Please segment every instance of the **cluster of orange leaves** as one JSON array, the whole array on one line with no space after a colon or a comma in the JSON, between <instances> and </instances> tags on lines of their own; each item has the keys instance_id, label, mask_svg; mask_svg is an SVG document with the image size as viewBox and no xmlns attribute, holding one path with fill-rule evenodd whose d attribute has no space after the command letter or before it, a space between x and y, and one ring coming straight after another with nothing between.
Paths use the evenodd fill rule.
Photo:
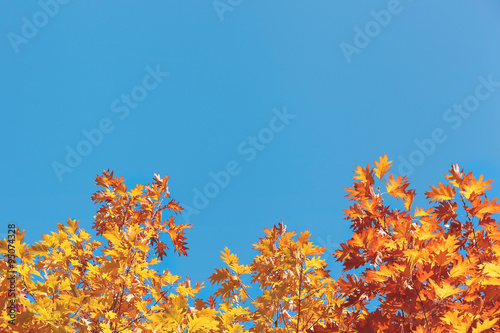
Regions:
<instances>
[{"instance_id":1,"label":"cluster of orange leaves","mask_svg":"<svg viewBox=\"0 0 500 333\"><path fill-rule=\"evenodd\" d=\"M477 179L454 165L446 176L449 184L440 184L425 193L432 207L426 209L412 206L416 192L409 188L407 177L389 175L381 182L391 167L391 163L385 155L375 162L375 167L357 167L354 185L346 189L353 205L344 212L351 224L352 237L333 254L344 266L344 274L337 279L331 277L324 257L326 248L314 245L307 230L298 234L288 231L282 223L265 230L265 236L252 246L258 253L249 265L240 264L238 257L227 248L222 251L221 259L227 267L217 269L207 280L218 288L207 300L196 298L204 283L192 285L189 279L173 275L168 269L161 272L153 268L167 254L168 246L159 237L168 233L174 251L186 256L187 244L184 230L192 225L175 223L174 215L183 210L170 196L167 185L168 177L155 176L151 185L138 185L129 192L121 179L106 171L95 180L101 188L91 199L100 206L93 227L104 242L94 240L73 220L58 225L58 230L32 245L23 242L25 231L19 231L14 242L7 239L0 241L0 252L5 255L0 261L0 292L9 289L7 253L10 245L15 248L17 277L16 281L17 303L15 324L11 323L7 311L8 298L4 291L0 296L0 332L100 332L107 333L200 332L215 333L274 332L279 333L374 332L455 332L472 333L500 331L500 224L491 216L500 213L500 205L485 196L492 180ZM401 209L391 208L386 202L402 200Z\"/></svg>"}]
</instances>

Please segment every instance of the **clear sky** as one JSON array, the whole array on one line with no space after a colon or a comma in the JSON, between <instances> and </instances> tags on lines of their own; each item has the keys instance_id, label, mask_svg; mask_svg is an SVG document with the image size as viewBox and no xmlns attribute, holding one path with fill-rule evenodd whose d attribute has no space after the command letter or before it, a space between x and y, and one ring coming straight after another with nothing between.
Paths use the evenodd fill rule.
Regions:
<instances>
[{"instance_id":1,"label":"clear sky","mask_svg":"<svg viewBox=\"0 0 500 333\"><path fill-rule=\"evenodd\" d=\"M74 1L66 0L16 1L0 0L0 74L2 219L5 236L8 222L28 231L26 241L31 244L69 218L77 219L92 236L92 218L97 208L89 198L97 189L93 179L106 168L125 178L129 187L151 181L154 173L169 174L171 196L189 208L177 221L193 223L194 228L188 232L189 258L171 254L165 263L176 274L190 277L195 281L206 281L214 268L222 266L218 253L227 246L248 264L256 253L250 247L264 235L262 230L283 220L290 230L311 230L313 242L328 247L329 254L349 237L349 223L343 220L343 210L349 206L343 189L352 183L352 170L386 154L393 160L395 173L408 173L421 203L429 185L437 185L452 163L494 179L492 195L500 195L500 33L500 5L498 1L417 0L391 1L249 1L245 0L187 1ZM334 277L340 275L340 266L328 255Z\"/></svg>"}]
</instances>

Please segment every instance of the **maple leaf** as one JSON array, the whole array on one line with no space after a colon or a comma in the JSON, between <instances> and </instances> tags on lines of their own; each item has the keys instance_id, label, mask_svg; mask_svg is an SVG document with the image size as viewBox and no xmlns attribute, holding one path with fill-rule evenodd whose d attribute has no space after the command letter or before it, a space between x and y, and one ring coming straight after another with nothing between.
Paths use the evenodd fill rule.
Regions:
<instances>
[{"instance_id":1,"label":"maple leaf","mask_svg":"<svg viewBox=\"0 0 500 333\"><path fill-rule=\"evenodd\" d=\"M461 173L458 164L453 165L452 163L452 166L450 170L449 169L450 175L445 175L446 178L449 179L449 183L458 188L460 188L462 183L464 174L463 173L463 169Z\"/></svg>"},{"instance_id":2,"label":"maple leaf","mask_svg":"<svg viewBox=\"0 0 500 333\"><path fill-rule=\"evenodd\" d=\"M173 210L176 214L185 208L179 206L179 203L176 203L174 199L172 199L167 205L166 207L169 209Z\"/></svg>"},{"instance_id":3,"label":"maple leaf","mask_svg":"<svg viewBox=\"0 0 500 333\"><path fill-rule=\"evenodd\" d=\"M484 273L491 277L496 278L500 278L500 265L491 263L486 263L482 265L481 265L483 269L483 273Z\"/></svg>"},{"instance_id":4,"label":"maple leaf","mask_svg":"<svg viewBox=\"0 0 500 333\"><path fill-rule=\"evenodd\" d=\"M431 198L430 202L432 203L433 201L452 200L455 195L455 190L452 186L448 185L445 185L439 182L438 183L438 187L430 186L430 187L432 191L428 191L424 194L428 197L426 198Z\"/></svg>"},{"instance_id":5,"label":"maple leaf","mask_svg":"<svg viewBox=\"0 0 500 333\"><path fill-rule=\"evenodd\" d=\"M411 210L411 206L413 202L414 198L416 194L415 190L408 190L410 191L406 191L406 194L403 200L404 200L404 206L407 211Z\"/></svg>"},{"instance_id":6,"label":"maple leaf","mask_svg":"<svg viewBox=\"0 0 500 333\"><path fill-rule=\"evenodd\" d=\"M497 204L497 198L492 199L494 200L489 201L486 197L482 203L480 199L481 198L477 197L472 202L472 207L466 207L465 210L472 216L476 216L481 219L485 218L485 214L500 213L500 204Z\"/></svg>"},{"instance_id":7,"label":"maple leaf","mask_svg":"<svg viewBox=\"0 0 500 333\"><path fill-rule=\"evenodd\" d=\"M357 182L353 184L353 188L346 188L344 189L350 193L345 196L348 197L353 197L353 198L349 200L355 200L359 198L377 199L377 196L374 191L373 188L372 184L371 184L367 182Z\"/></svg>"},{"instance_id":8,"label":"maple leaf","mask_svg":"<svg viewBox=\"0 0 500 333\"><path fill-rule=\"evenodd\" d=\"M229 278L231 275L231 274L227 268L223 268L219 269L216 268L214 273L209 277L209 279L212 284L219 283L224 280Z\"/></svg>"},{"instance_id":9,"label":"maple leaf","mask_svg":"<svg viewBox=\"0 0 500 333\"><path fill-rule=\"evenodd\" d=\"M461 260L457 260L457 263L450 269L449 276L452 278L456 278L465 277L469 275L469 274L473 272L476 266L473 263L465 262L460 259Z\"/></svg>"},{"instance_id":10,"label":"maple leaf","mask_svg":"<svg viewBox=\"0 0 500 333\"><path fill-rule=\"evenodd\" d=\"M142 195L143 189L144 189L144 185L137 185L134 189L130 191L130 196L133 197L137 197L141 195Z\"/></svg>"},{"instance_id":11,"label":"maple leaf","mask_svg":"<svg viewBox=\"0 0 500 333\"><path fill-rule=\"evenodd\" d=\"M239 265L239 260L237 255L235 254L231 254L229 249L226 246L223 252L222 250L221 253L222 254L220 257L223 261L225 263L237 274L245 274L250 273L250 272L249 268L243 265Z\"/></svg>"},{"instance_id":12,"label":"maple leaf","mask_svg":"<svg viewBox=\"0 0 500 333\"><path fill-rule=\"evenodd\" d=\"M479 333L487 331L495 325L500 318L488 318L481 321L477 321L477 323L476 327L472 329L472 333Z\"/></svg>"},{"instance_id":13,"label":"maple leaf","mask_svg":"<svg viewBox=\"0 0 500 333\"><path fill-rule=\"evenodd\" d=\"M376 168L374 169L375 171L375 175L380 179L384 176L387 171L392 167L391 162L392 164L392 161L388 161L388 159L387 155L383 156L385 157L379 156L379 162L375 161Z\"/></svg>"},{"instance_id":14,"label":"maple leaf","mask_svg":"<svg viewBox=\"0 0 500 333\"><path fill-rule=\"evenodd\" d=\"M167 221L169 229L167 231L170 236L172 241L174 245L174 250L179 253L179 257L182 254L187 256L187 250L190 249L186 246L187 244L184 229L188 229L193 226L190 224L182 224L176 225L172 215L168 221Z\"/></svg>"},{"instance_id":15,"label":"maple leaf","mask_svg":"<svg viewBox=\"0 0 500 333\"><path fill-rule=\"evenodd\" d=\"M210 308L212 308L212 309L216 307L216 302L215 298L211 295L208 300L208 305L209 303Z\"/></svg>"},{"instance_id":16,"label":"maple leaf","mask_svg":"<svg viewBox=\"0 0 500 333\"><path fill-rule=\"evenodd\" d=\"M104 237L110 241L113 245L117 246L117 247L122 245L123 241L123 239L119 230L117 226L115 225L113 229L109 229L105 232L103 234Z\"/></svg>"},{"instance_id":17,"label":"maple leaf","mask_svg":"<svg viewBox=\"0 0 500 333\"><path fill-rule=\"evenodd\" d=\"M317 257L312 257L314 258L308 259L306 261L306 266L305 270L307 271L311 268L317 269L321 269L326 266L326 264L325 260L323 260Z\"/></svg>"},{"instance_id":18,"label":"maple leaf","mask_svg":"<svg viewBox=\"0 0 500 333\"><path fill-rule=\"evenodd\" d=\"M456 332L462 332L466 333L472 323L472 320L463 316L460 316L460 313L457 311L448 311L442 316L442 320L446 323L450 325Z\"/></svg>"},{"instance_id":19,"label":"maple leaf","mask_svg":"<svg viewBox=\"0 0 500 333\"><path fill-rule=\"evenodd\" d=\"M370 167L369 163L365 168L358 166L357 166L355 171L354 172L359 176L354 176L351 178L353 178L367 184L372 185L374 184L373 172L370 168Z\"/></svg>"},{"instance_id":20,"label":"maple leaf","mask_svg":"<svg viewBox=\"0 0 500 333\"><path fill-rule=\"evenodd\" d=\"M423 208L415 207L415 210L414 217L419 217L426 216L430 215L431 211L431 208L424 210Z\"/></svg>"},{"instance_id":21,"label":"maple leaf","mask_svg":"<svg viewBox=\"0 0 500 333\"><path fill-rule=\"evenodd\" d=\"M167 255L165 251L166 250L168 250L168 247L162 242L160 241L156 243L155 252L157 256L158 256L160 260L163 260L163 257Z\"/></svg>"},{"instance_id":22,"label":"maple leaf","mask_svg":"<svg viewBox=\"0 0 500 333\"><path fill-rule=\"evenodd\" d=\"M442 282L441 286L439 285L431 279L429 281L432 286L434 290L434 291L439 298L443 300L446 298L456 294L462 291L463 290L459 287L452 286L452 285L446 282Z\"/></svg>"},{"instance_id":23,"label":"maple leaf","mask_svg":"<svg viewBox=\"0 0 500 333\"><path fill-rule=\"evenodd\" d=\"M469 199L473 193L477 195L480 195L491 188L490 184L493 180L489 180L483 181L483 175L480 175L480 178L477 180L472 176L469 182L469 184L463 184L462 189L463 190L459 192L462 193L466 199Z\"/></svg>"},{"instance_id":24,"label":"maple leaf","mask_svg":"<svg viewBox=\"0 0 500 333\"><path fill-rule=\"evenodd\" d=\"M188 320L187 324L188 328L189 326L188 333L195 332L207 332L207 330L212 329L216 329L217 327L217 323L212 320L212 318L208 317L203 317L193 316Z\"/></svg>"},{"instance_id":25,"label":"maple leaf","mask_svg":"<svg viewBox=\"0 0 500 333\"><path fill-rule=\"evenodd\" d=\"M438 218L446 223L450 220L454 220L458 216L457 212L457 208L458 206L456 202L444 201L446 202L441 202L440 201L439 206L435 207L433 212Z\"/></svg>"},{"instance_id":26,"label":"maple leaf","mask_svg":"<svg viewBox=\"0 0 500 333\"><path fill-rule=\"evenodd\" d=\"M382 282L386 281L386 279L394 275L394 269L385 265L380 267L378 270L368 270L366 274L366 278L369 280L377 282Z\"/></svg>"},{"instance_id":27,"label":"maple leaf","mask_svg":"<svg viewBox=\"0 0 500 333\"><path fill-rule=\"evenodd\" d=\"M386 180L386 189L387 193L393 196L398 199L403 197L403 199L407 196L407 192L406 188L410 185L409 184L406 179L406 176L402 177L399 175L396 180L392 174L391 173L388 180Z\"/></svg>"}]
</instances>

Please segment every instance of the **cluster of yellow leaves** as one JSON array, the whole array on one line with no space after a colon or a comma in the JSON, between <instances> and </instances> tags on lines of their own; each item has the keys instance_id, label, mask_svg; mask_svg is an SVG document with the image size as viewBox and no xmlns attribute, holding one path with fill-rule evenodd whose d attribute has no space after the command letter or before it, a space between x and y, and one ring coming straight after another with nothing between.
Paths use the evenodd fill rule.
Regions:
<instances>
[{"instance_id":1,"label":"cluster of yellow leaves","mask_svg":"<svg viewBox=\"0 0 500 333\"><path fill-rule=\"evenodd\" d=\"M233 254L226 248L222 253L221 258L229 268L217 269L209 279L212 283L221 285L214 295L220 299L226 307L228 304L240 306L245 305L250 298L250 310L244 309L236 319L239 323L248 323L249 330L240 332L308 332L315 327L321 327L328 325L339 329L343 315L342 306L343 301L337 292L335 280L331 277L326 269L327 263L320 257L324 252L325 248L318 247L309 241L310 233L306 231L296 237L295 232L286 232L286 226L281 223L264 232L268 235L253 246L259 253L249 266L240 265L237 256ZM251 274L251 285L260 291L260 296L252 298L249 287L242 282L243 275ZM222 332L231 331L231 327L224 322L222 326Z\"/></svg>"},{"instance_id":2,"label":"cluster of yellow leaves","mask_svg":"<svg viewBox=\"0 0 500 333\"><path fill-rule=\"evenodd\" d=\"M455 166L445 176L449 184L440 183L425 193L432 207L428 208L412 207L416 192L410 188L407 177L388 175L392 163L385 155L375 162L375 167L356 167L354 184L345 190L353 205L344 211L353 229L352 237L333 254L344 267L344 275L337 279L331 277L324 256L325 248L314 245L307 230L298 234L288 231L283 223L264 230L265 236L252 246L258 253L249 265L241 264L237 255L226 248L220 254L226 267L218 268L207 280L218 288L207 301L195 297L204 285L177 276L166 270L159 272L153 266L162 260L169 248L159 237L168 233L175 252L186 255L186 239L184 231L192 225L176 224L173 216L162 216L165 210L178 214L182 209L170 196L167 185L168 177L155 176L151 185L138 185L129 192L121 179L106 170L95 182L103 188L91 198L100 205L93 227L106 242L95 241L73 220L58 225L58 231L29 246L23 242L24 231L18 232L16 240L18 306L15 325L10 324L6 309L8 300L4 293L0 293L0 332L126 332L219 333L272 332L276 333L379 332L451 332L472 333L500 331L500 226L492 215L500 212L500 205L485 196L492 180L478 179ZM10 282L6 279L7 259L0 259L0 291L7 290ZM402 201L403 209L394 209L385 203L389 197ZM0 254L8 255L8 240L0 241ZM376 307L369 305L372 300L379 301Z\"/></svg>"},{"instance_id":3,"label":"cluster of yellow leaves","mask_svg":"<svg viewBox=\"0 0 500 333\"><path fill-rule=\"evenodd\" d=\"M161 215L167 209L176 213L182 209L172 200L163 206L161 201L170 197L167 185L168 178L155 175L153 184L146 186L139 185L131 191L127 190L121 178L114 178L113 174L105 171L103 176L97 176L96 183L104 188L92 197L94 201L102 204L95 218L94 228L108 243L103 247L101 242L90 239L90 235L78 227L78 221L69 220L66 224L58 224L58 232L43 236L43 240L29 246L23 242L24 232L18 233L16 241L17 269L16 291L27 297L17 297L22 311L16 315L16 325L10 325L6 310L7 297L3 295L0 304L2 310L0 329L6 332L104 332L182 332L189 328L189 332L204 332L216 326L212 323L215 311L201 306L189 307L189 303L202 287L201 283L191 287L190 280L181 281L180 277L173 275L167 270L159 272L153 268L165 254L166 245L160 241L160 234L169 234L176 252L185 254L187 249L183 230L191 225L175 225L173 215L164 220ZM5 278L8 267L6 260L0 260L0 290L7 290L10 282ZM0 253L8 254L8 241L0 241ZM156 257L150 254L155 249Z\"/></svg>"}]
</instances>

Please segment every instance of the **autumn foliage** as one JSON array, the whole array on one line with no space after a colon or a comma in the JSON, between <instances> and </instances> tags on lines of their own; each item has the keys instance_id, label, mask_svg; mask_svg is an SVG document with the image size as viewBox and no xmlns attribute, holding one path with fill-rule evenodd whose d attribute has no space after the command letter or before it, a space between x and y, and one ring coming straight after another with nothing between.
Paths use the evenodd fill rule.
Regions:
<instances>
[{"instance_id":1,"label":"autumn foliage","mask_svg":"<svg viewBox=\"0 0 500 333\"><path fill-rule=\"evenodd\" d=\"M345 268L341 277L332 277L324 258L326 249L313 244L308 231L297 233L287 230L283 222L263 231L264 235L253 247L257 254L250 264L241 264L237 256L225 247L220 255L225 266L215 270L207 279L217 290L207 299L199 299L197 294L204 285L175 275L168 270L158 271L155 267L171 250L180 255L188 255L185 230L193 226L175 223L175 215L183 210L170 196L167 185L168 177L155 176L151 184L128 190L122 179L107 171L95 179L101 188L91 199L100 206L92 228L103 241L94 240L73 220L57 225L59 229L31 246L22 242L26 232L19 231L14 242L7 240L0 241L2 275L0 279L0 332L176 332L277 332L315 333L338 332L500 332L500 229L494 214L500 213L500 204L486 196L492 182L452 166L445 181L425 192L430 207L414 207L416 195L407 178L390 174L391 163L385 155L372 166L356 167L353 185L345 190L352 205L344 211L353 231L351 237L332 254ZM14 326L7 312L9 282L6 278L9 267L7 256L10 244L17 258L16 300L17 304Z\"/></svg>"}]
</instances>

